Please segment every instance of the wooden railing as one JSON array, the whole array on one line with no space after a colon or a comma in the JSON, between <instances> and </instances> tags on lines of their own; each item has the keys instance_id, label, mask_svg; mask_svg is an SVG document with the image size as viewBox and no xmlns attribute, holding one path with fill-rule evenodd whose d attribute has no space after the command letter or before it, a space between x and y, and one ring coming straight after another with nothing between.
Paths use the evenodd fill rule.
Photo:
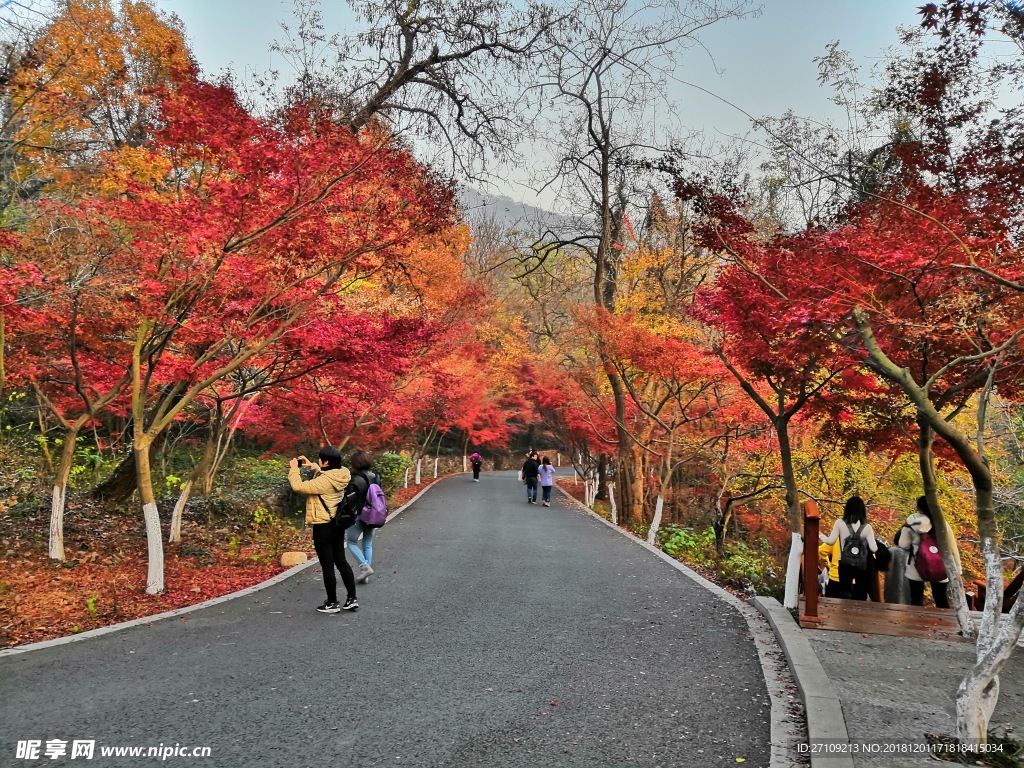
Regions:
<instances>
[{"instance_id":1,"label":"wooden railing","mask_svg":"<svg viewBox=\"0 0 1024 768\"><path fill-rule=\"evenodd\" d=\"M818 617L818 550L820 519L818 507L812 498L801 502L804 519L804 537L803 558L805 605L804 616L813 620Z\"/></svg>"}]
</instances>

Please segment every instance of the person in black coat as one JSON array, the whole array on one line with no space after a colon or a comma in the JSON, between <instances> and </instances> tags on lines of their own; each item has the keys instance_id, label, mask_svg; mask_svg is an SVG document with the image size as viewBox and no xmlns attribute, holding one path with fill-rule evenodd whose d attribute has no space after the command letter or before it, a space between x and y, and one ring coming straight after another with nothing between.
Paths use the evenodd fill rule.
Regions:
<instances>
[{"instance_id":1,"label":"person in black coat","mask_svg":"<svg viewBox=\"0 0 1024 768\"><path fill-rule=\"evenodd\" d=\"M522 469L522 476L527 489L527 499L529 504L536 504L538 480L539 466L535 453L531 453L526 460Z\"/></svg>"}]
</instances>

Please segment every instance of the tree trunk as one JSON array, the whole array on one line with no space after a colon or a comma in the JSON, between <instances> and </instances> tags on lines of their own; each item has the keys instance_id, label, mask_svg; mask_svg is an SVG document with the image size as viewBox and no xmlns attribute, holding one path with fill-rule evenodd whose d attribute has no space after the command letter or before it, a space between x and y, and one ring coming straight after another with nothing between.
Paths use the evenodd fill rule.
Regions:
<instances>
[{"instance_id":1,"label":"tree trunk","mask_svg":"<svg viewBox=\"0 0 1024 768\"><path fill-rule=\"evenodd\" d=\"M780 457L786 494L787 515L789 518L791 530L791 546L786 575L784 605L788 609L794 609L799 607L799 592L800 560L804 550L798 488L796 480L788 431L788 420L781 416L773 419L779 441ZM807 545L816 551L817 544L813 542Z\"/></svg>"},{"instance_id":2,"label":"tree trunk","mask_svg":"<svg viewBox=\"0 0 1024 768\"><path fill-rule=\"evenodd\" d=\"M662 520L663 504L664 501L662 495L659 494L657 498L654 516L647 535L647 543L651 545L655 545L656 536Z\"/></svg>"},{"instance_id":3,"label":"tree trunk","mask_svg":"<svg viewBox=\"0 0 1024 768\"><path fill-rule=\"evenodd\" d=\"M181 534L181 528L184 509L185 509L190 498L196 475L195 469L191 476L186 482L177 499L173 509L168 538L168 543L180 543L182 539Z\"/></svg>"},{"instance_id":4,"label":"tree trunk","mask_svg":"<svg viewBox=\"0 0 1024 768\"><path fill-rule=\"evenodd\" d=\"M65 554L63 532L67 487L73 462L76 440L79 429L76 425L67 430L59 464L57 469L51 502L51 513L49 533L49 559L65 561Z\"/></svg>"},{"instance_id":5,"label":"tree trunk","mask_svg":"<svg viewBox=\"0 0 1024 768\"><path fill-rule=\"evenodd\" d=\"M734 504L732 498L724 499L724 510L722 503L724 498L720 497L716 501L716 513L713 523L713 527L715 534L715 546L717 555L720 557L724 555L724 543L729 524L732 518L732 512Z\"/></svg>"},{"instance_id":6,"label":"tree trunk","mask_svg":"<svg viewBox=\"0 0 1024 768\"><path fill-rule=\"evenodd\" d=\"M641 525L644 520L644 486L643 467L639 449L626 428L628 409L625 389L614 366L605 359L604 369L614 396L616 428L618 443L617 471L616 475L619 479L621 505L625 522L629 525Z\"/></svg>"},{"instance_id":7,"label":"tree trunk","mask_svg":"<svg viewBox=\"0 0 1024 768\"><path fill-rule=\"evenodd\" d=\"M597 470L598 476L598 489L596 498L603 501L608 499L607 490L609 486L608 475L608 457L606 453L601 453L598 458Z\"/></svg>"},{"instance_id":8,"label":"tree trunk","mask_svg":"<svg viewBox=\"0 0 1024 768\"><path fill-rule=\"evenodd\" d=\"M41 405L37 410L38 425L40 430L40 438L39 445L43 455L47 470L51 474L55 473L52 457L46 439L47 429ZM72 452L75 445L72 441Z\"/></svg>"},{"instance_id":9,"label":"tree trunk","mask_svg":"<svg viewBox=\"0 0 1024 768\"><path fill-rule=\"evenodd\" d=\"M99 501L111 502L117 504L122 504L131 499L137 488L137 464L133 449L131 450L105 480L93 489L91 493L92 497Z\"/></svg>"},{"instance_id":10,"label":"tree trunk","mask_svg":"<svg viewBox=\"0 0 1024 768\"><path fill-rule=\"evenodd\" d=\"M957 543L951 527L945 519L938 496L938 486L934 463L933 445L935 434L925 420L919 420L919 462L925 496L932 514L934 527L938 544L949 579L948 592L952 600L960 631L967 637L975 637L976 628L969 612L957 549Z\"/></svg>"},{"instance_id":11,"label":"tree trunk","mask_svg":"<svg viewBox=\"0 0 1024 768\"><path fill-rule=\"evenodd\" d=\"M134 453L136 460L136 472L138 480L138 488L146 529L148 548L148 564L146 592L150 594L159 594L164 592L164 557L159 515L152 484L151 468L149 459L151 446L147 443L137 444Z\"/></svg>"}]
</instances>

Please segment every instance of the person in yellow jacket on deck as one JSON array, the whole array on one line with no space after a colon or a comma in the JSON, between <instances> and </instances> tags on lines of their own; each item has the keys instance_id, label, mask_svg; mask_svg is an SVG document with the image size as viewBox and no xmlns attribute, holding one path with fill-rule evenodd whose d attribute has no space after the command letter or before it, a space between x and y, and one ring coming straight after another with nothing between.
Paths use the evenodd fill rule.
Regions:
<instances>
[{"instance_id":1,"label":"person in yellow jacket on deck","mask_svg":"<svg viewBox=\"0 0 1024 768\"><path fill-rule=\"evenodd\" d=\"M318 452L318 464L314 464L303 456L290 460L288 479L293 491L306 496L306 523L312 527L313 544L322 569L324 585L327 595L326 602L316 609L322 613L337 613L343 610L354 611L358 608L353 570L345 558L346 543L344 527L336 525L333 519L351 478L349 470L343 467L340 451L332 446L325 446ZM346 603L340 604L337 597L337 580L334 572L335 566L341 574L347 593ZM300 468L304 466L313 470L314 476L309 481L302 481Z\"/></svg>"},{"instance_id":2,"label":"person in yellow jacket on deck","mask_svg":"<svg viewBox=\"0 0 1024 768\"><path fill-rule=\"evenodd\" d=\"M838 598L840 597L839 582L839 564L841 552L841 546L838 540L831 544L821 543L819 546L819 557L824 558L827 564L827 580L825 585L824 596Z\"/></svg>"}]
</instances>

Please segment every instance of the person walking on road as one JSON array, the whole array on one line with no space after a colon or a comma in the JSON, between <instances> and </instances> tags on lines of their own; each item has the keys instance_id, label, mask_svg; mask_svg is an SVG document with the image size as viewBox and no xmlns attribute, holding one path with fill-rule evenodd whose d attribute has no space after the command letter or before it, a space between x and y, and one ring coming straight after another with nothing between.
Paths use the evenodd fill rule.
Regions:
<instances>
[{"instance_id":1,"label":"person walking on road","mask_svg":"<svg viewBox=\"0 0 1024 768\"><path fill-rule=\"evenodd\" d=\"M535 453L528 456L522 468L522 475L527 491L527 499L529 504L536 504L537 494L537 488L539 464L535 457Z\"/></svg>"},{"instance_id":2,"label":"person walking on road","mask_svg":"<svg viewBox=\"0 0 1024 768\"><path fill-rule=\"evenodd\" d=\"M474 481L479 482L480 473L482 465L482 456L477 452L475 452L469 457L472 468Z\"/></svg>"},{"instance_id":3,"label":"person walking on road","mask_svg":"<svg viewBox=\"0 0 1024 768\"><path fill-rule=\"evenodd\" d=\"M843 518L836 520L829 535L819 534L820 541L832 545L838 538L840 542L840 555L838 575L840 597L849 599L866 600L868 593L868 555L877 551L878 546L871 526L866 521L866 505L860 496L852 496L845 505Z\"/></svg>"},{"instance_id":4,"label":"person walking on road","mask_svg":"<svg viewBox=\"0 0 1024 768\"><path fill-rule=\"evenodd\" d=\"M950 608L947 594L948 576L938 548L932 515L925 496L920 496L916 503L917 511L908 517L896 540L896 545L908 552L908 561L904 572L909 583L911 605L922 606L924 599L924 585L926 581L930 584L933 599L937 608Z\"/></svg>"},{"instance_id":5,"label":"person walking on road","mask_svg":"<svg viewBox=\"0 0 1024 768\"><path fill-rule=\"evenodd\" d=\"M369 576L374 572L372 566L372 547L375 528L363 522L359 516L346 533L348 548L356 558L360 574L356 579L357 583L367 583ZM351 482L358 492L356 509L362 510L366 504L369 487L372 483L381 484L380 476L370 470L373 458L365 451L357 451L351 456L352 477Z\"/></svg>"},{"instance_id":6,"label":"person walking on road","mask_svg":"<svg viewBox=\"0 0 1024 768\"><path fill-rule=\"evenodd\" d=\"M352 611L358 610L354 574L345 557L345 532L334 524L333 520L351 476L349 470L342 467L340 451L331 446L326 446L320 449L316 466L304 456L289 461L288 481L294 491L306 497L306 524L311 526L314 547L322 569L327 600L316 609L322 613L337 613L343 610ZM345 603L340 605L337 595L337 581L334 570L336 566L341 575L347 594ZM313 479L302 481L300 466L310 467L314 473Z\"/></svg>"},{"instance_id":7,"label":"person walking on road","mask_svg":"<svg viewBox=\"0 0 1024 768\"><path fill-rule=\"evenodd\" d=\"M540 484L543 495L543 505L550 508L550 499L554 482L555 467L551 463L548 457L544 456L538 471Z\"/></svg>"}]
</instances>

